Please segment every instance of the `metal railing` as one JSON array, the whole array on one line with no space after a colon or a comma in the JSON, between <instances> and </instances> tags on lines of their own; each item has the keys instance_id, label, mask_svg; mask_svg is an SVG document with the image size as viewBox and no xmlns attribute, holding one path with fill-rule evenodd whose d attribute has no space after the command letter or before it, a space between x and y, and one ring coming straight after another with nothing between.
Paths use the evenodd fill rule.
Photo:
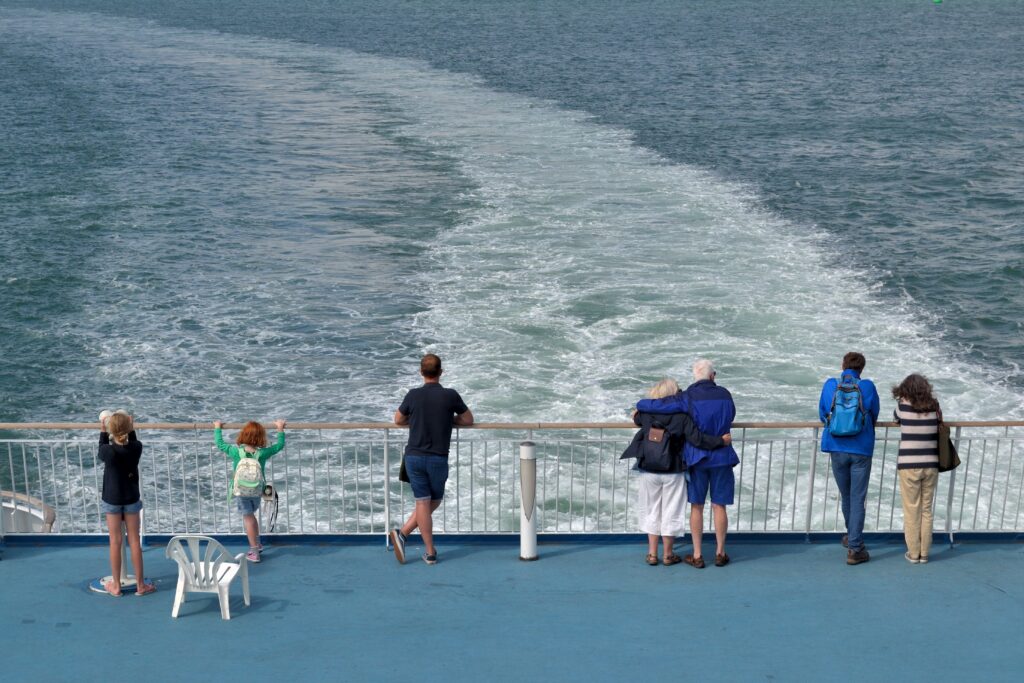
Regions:
<instances>
[{"instance_id":1,"label":"metal railing","mask_svg":"<svg viewBox=\"0 0 1024 683\"><path fill-rule=\"evenodd\" d=\"M459 429L454 432L445 504L435 514L435 531L451 534L514 534L519 530L519 443L525 439L537 443L537 529L542 533L636 533L636 472L620 456L636 427L626 423L498 423ZM383 534L414 508L410 489L398 481L398 471L406 430L390 424L289 424L287 448L268 462L267 476L280 492L280 509L274 534ZM733 427L734 446L739 454L735 505L729 507L730 532L830 532L844 529L839 500L826 454L819 453L820 423L737 423ZM137 426L145 447L140 471L146 533L242 533L241 521L227 495L231 476L230 460L213 446L210 424L148 424ZM94 425L59 423L0 424L0 429L31 433L27 438L0 438L0 489L37 499L56 510L55 534L106 534L99 508L103 472L96 455L96 441L76 432L95 429ZM941 475L935 506L935 530L1024 532L1024 422L950 422L963 464L955 472ZM866 531L901 532L902 511L895 465L900 433L894 423L879 423L867 504Z\"/></svg>"}]
</instances>

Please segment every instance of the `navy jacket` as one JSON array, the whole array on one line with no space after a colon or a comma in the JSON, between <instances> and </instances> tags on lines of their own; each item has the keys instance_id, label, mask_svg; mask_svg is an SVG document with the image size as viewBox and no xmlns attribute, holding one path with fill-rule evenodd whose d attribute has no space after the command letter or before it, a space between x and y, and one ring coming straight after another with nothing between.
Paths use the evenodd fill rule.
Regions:
<instances>
[{"instance_id":1,"label":"navy jacket","mask_svg":"<svg viewBox=\"0 0 1024 683\"><path fill-rule=\"evenodd\" d=\"M698 429L705 434L720 435L730 432L735 415L735 406L729 391L710 380L701 380L689 386L686 390L662 399L644 399L637 404L638 411L659 414L682 412L690 415ZM706 468L736 466L740 459L731 445L709 450L687 442L684 447L684 457L688 467Z\"/></svg>"},{"instance_id":2,"label":"navy jacket","mask_svg":"<svg viewBox=\"0 0 1024 683\"><path fill-rule=\"evenodd\" d=\"M128 434L127 444L123 445L111 442L107 432L100 432L98 457L105 464L101 497L104 502L111 505L128 505L140 501L139 473L138 468L141 457L143 445L137 438L134 430Z\"/></svg>"},{"instance_id":3,"label":"navy jacket","mask_svg":"<svg viewBox=\"0 0 1024 683\"><path fill-rule=\"evenodd\" d=\"M857 435L842 437L833 436L826 427L822 430L821 451L831 453L848 453L869 456L873 454L875 438L875 427L880 411L880 402L876 388L871 380L863 379L854 370L849 369L842 371L842 377L852 376L857 378L862 397L863 404L871 419ZM832 402L838 383L837 378L830 378L824 383L819 402L819 419L824 423L830 411Z\"/></svg>"}]
</instances>

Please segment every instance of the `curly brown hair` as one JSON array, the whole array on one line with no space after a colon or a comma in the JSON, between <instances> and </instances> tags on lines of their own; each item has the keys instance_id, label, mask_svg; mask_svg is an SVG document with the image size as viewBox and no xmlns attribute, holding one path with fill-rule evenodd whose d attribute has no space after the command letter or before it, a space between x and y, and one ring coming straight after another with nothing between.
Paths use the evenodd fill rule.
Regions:
<instances>
[{"instance_id":1,"label":"curly brown hair","mask_svg":"<svg viewBox=\"0 0 1024 683\"><path fill-rule=\"evenodd\" d=\"M919 374L910 374L901 383L892 387L892 394L895 400L907 402L916 412L933 412L939 410L939 404L933 393L933 388L927 378Z\"/></svg>"},{"instance_id":2,"label":"curly brown hair","mask_svg":"<svg viewBox=\"0 0 1024 683\"><path fill-rule=\"evenodd\" d=\"M258 422L248 421L238 435L236 441L237 445L247 445L258 448L263 448L267 446L267 436L265 428Z\"/></svg>"}]
</instances>

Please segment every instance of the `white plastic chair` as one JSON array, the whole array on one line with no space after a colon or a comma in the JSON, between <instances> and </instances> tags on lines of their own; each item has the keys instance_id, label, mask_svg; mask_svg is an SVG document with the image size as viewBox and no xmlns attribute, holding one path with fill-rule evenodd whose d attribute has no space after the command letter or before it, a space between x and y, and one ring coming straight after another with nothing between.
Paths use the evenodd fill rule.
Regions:
<instances>
[{"instance_id":1,"label":"white plastic chair","mask_svg":"<svg viewBox=\"0 0 1024 683\"><path fill-rule=\"evenodd\" d=\"M250 593L248 579L248 562L242 552L232 558L226 549L215 539L200 535L179 535L171 539L166 550L166 556L177 562L179 571L176 593L172 613L172 618L177 618L181 604L185 601L187 592L202 592L217 593L222 616L225 620L230 619L229 592L231 582L240 572L245 606L250 606ZM235 561L225 561L226 557Z\"/></svg>"}]
</instances>

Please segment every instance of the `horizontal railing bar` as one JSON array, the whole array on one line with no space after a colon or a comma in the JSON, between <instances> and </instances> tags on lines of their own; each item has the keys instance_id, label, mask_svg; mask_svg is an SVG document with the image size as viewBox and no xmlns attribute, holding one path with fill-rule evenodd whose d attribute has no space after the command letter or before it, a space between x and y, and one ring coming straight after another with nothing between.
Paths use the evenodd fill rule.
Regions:
<instances>
[{"instance_id":1,"label":"horizontal railing bar","mask_svg":"<svg viewBox=\"0 0 1024 683\"><path fill-rule=\"evenodd\" d=\"M637 429L633 422L511 422L507 423L477 423L468 427L456 427L461 430L563 430L586 429ZM336 423L297 422L288 424L287 430L322 430L327 431L405 429L409 427L387 422L361 423ZM24 422L20 423L0 423L0 430L95 430L98 423ZM821 422L736 422L732 424L732 429L802 429L823 427ZM134 426L140 430L168 430L207 431L213 429L212 422L198 423L139 423ZM950 427L1024 427L1024 421L945 421ZM890 421L876 423L876 428L897 427L897 423ZM245 423L225 423L224 429L241 429Z\"/></svg>"}]
</instances>

